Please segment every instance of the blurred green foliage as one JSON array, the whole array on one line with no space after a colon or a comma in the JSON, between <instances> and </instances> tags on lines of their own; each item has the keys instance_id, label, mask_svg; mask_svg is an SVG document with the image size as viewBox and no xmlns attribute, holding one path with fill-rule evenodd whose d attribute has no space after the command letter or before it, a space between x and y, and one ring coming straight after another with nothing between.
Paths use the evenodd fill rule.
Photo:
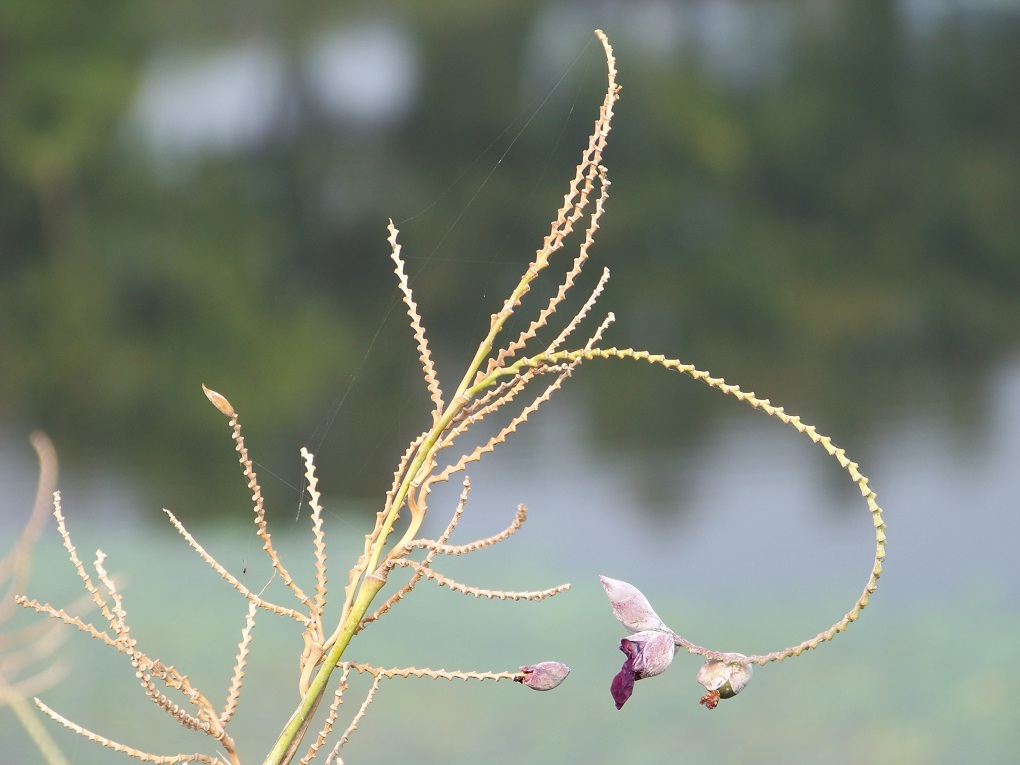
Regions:
<instances>
[{"instance_id":1,"label":"blurred green foliage","mask_svg":"<svg viewBox=\"0 0 1020 765\"><path fill-rule=\"evenodd\" d=\"M539 244L591 124L604 76L584 18L553 37L575 65L541 74L548 87L528 84L545 65L535 30L565 18L555 3L392 5L387 11L318 2L296 10L284 3L164 4L123 0L78 12L53 2L6 2L0 12L0 415L10 424L47 427L72 463L94 454L129 461L182 509L207 512L221 502L206 481L232 459L221 420L200 395L200 382L224 392L241 412L261 461L297 466L297 445L323 451L326 490L379 496L402 444L417 432L426 398L390 270L384 221L398 220L416 294L443 365L468 354L483 322ZM628 23L626 8L599 20L615 45L624 91L608 153L613 190L595 255L615 273L603 304L620 318L610 342L645 347L695 363L824 421L827 430L853 429L911 395L952 395L1020 340L1020 14L1012 5L948 15L919 30L894 3L823 4L824 12L782 2L769 4L783 31L783 45L736 76L723 76L697 44L655 47ZM253 146L157 158L129 127L139 88L159 55L191 51L195 57L253 41L269 44L286 61L287 95L271 131ZM404 30L417 52L417 94L401 121L370 130L331 119L313 100L299 70L303 53L325 29L353 29L377 17ZM673 378L609 367L589 379L594 427L602 440L655 445L703 429L708 409ZM566 78L531 120L560 74Z\"/></svg>"}]
</instances>

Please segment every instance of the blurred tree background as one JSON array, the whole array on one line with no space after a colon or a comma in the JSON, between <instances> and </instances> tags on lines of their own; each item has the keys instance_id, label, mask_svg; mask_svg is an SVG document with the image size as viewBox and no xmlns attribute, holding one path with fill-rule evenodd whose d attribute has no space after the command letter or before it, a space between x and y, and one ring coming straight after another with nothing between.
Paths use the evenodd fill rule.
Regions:
<instances>
[{"instance_id":1,"label":"blurred tree background","mask_svg":"<svg viewBox=\"0 0 1020 765\"><path fill-rule=\"evenodd\" d=\"M615 272L603 305L621 319L609 341L665 352L764 393L848 438L912 396L953 398L1020 343L1020 5L1010 2L603 2L284 3L123 0L77 9L48 0L13 0L0 5L0 412L7 434L45 427L71 466L112 461L145 478L158 503L212 513L223 490L238 510L248 510L216 468L232 463L222 420L200 395L203 382L226 394L239 410L261 462L296 465L298 445L319 450L326 491L379 497L402 446L418 432L427 401L388 258L385 220L397 220L424 319L445 370L470 351L490 313L539 245L594 118L605 70L590 31L603 26L617 50L623 94L607 156L613 188L595 259ZM648 449L698 433L712 415L672 378L610 367L579 378L599 442Z\"/></svg>"}]
</instances>

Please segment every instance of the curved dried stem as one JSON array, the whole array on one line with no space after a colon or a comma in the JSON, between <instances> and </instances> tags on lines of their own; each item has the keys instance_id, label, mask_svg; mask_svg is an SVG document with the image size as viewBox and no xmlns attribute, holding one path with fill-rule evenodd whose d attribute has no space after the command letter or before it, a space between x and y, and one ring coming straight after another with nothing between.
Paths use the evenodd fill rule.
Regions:
<instances>
[{"instance_id":1,"label":"curved dried stem","mask_svg":"<svg viewBox=\"0 0 1020 765\"><path fill-rule=\"evenodd\" d=\"M520 504L513 520L507 528L492 536L462 545L449 545L440 541L421 539L415 540L407 545L408 549L423 548L435 554L458 556L494 545L509 538L519 530L527 517L527 506Z\"/></svg>"},{"instance_id":2,"label":"curved dried stem","mask_svg":"<svg viewBox=\"0 0 1020 765\"><path fill-rule=\"evenodd\" d=\"M234 743L225 731L239 703L258 608L295 620L302 626L303 647L299 661L300 700L266 758L264 765L284 765L294 759L337 667L343 670L323 725L301 762L311 762L334 729L351 670L372 675L372 686L326 761L334 762L371 703L383 679L412 676L452 680L516 680L545 691L563 679L568 668L552 661L561 670L553 683L534 674L542 664L515 672L480 672L408 668L386 669L341 660L354 635L397 603L422 579L479 598L538 601L568 590L570 584L534 591L504 591L466 585L431 569L436 555L463 555L508 540L524 523L527 508L520 504L511 525L492 536L456 546L448 542L466 506L470 485L466 477L458 504L444 532L436 539L419 538L433 486L461 472L503 443L544 403L583 362L599 359L645 361L688 376L748 404L804 434L839 462L858 486L872 515L876 537L875 561L864 592L842 619L812 638L782 651L752 656L711 651L674 634L675 644L695 653L734 662L762 664L791 657L831 639L857 618L877 586L885 554L885 524L867 479L831 440L783 409L680 361L645 351L597 347L614 316L609 312L581 348L563 349L591 313L610 275L605 268L585 303L557 333L549 324L578 282L600 226L610 185L602 159L619 91L613 51L602 31L595 31L607 58L607 87L593 131L547 235L515 287L490 320L489 328L449 399L444 396L405 269L395 224L388 222L388 243L433 409L431 426L414 439L401 459L372 530L365 535L363 552L350 570L339 622L327 640L323 623L328 583L323 512L312 453L302 449L309 498L315 584L312 598L294 581L273 545L260 485L233 406L223 395L202 386L211 403L229 420L234 446L249 489L257 532L275 573L308 612L272 604L243 585L199 545L170 511L167 516L193 549L250 604L223 709L219 713L182 672L140 651L128 625L123 601L99 551L95 559L96 583L81 563L64 523L59 493L53 493L58 530L76 572L109 626L102 630L63 609L20 597L17 602L85 632L129 657L146 695L184 727L200 730L221 744L231 765L240 765ZM496 342L538 278L587 215L588 222L578 249L556 292L516 338ZM156 755L122 745L66 720L38 701L44 712L84 737L145 762L170 764L182 762L227 763L219 757L199 754ZM507 422L492 435L448 460L445 451L483 419L498 414ZM410 569L409 579L370 614L370 608L396 567ZM55 475L55 458L40 440L41 473ZM20 558L0 565L0 576L27 571ZM22 538L34 541L41 523L34 517ZM178 704L163 692L163 686L182 695L188 704ZM545 332L553 336L541 353L533 352ZM713 703L722 696L717 685L706 698ZM0 692L10 692L10 683L2 683ZM675 648L665 641L670 657ZM526 388L532 400L520 396Z\"/></svg>"},{"instance_id":3,"label":"curved dried stem","mask_svg":"<svg viewBox=\"0 0 1020 765\"><path fill-rule=\"evenodd\" d=\"M390 565L411 568L437 583L454 591L489 599L538 601L569 590L572 586L567 583L543 590L529 591L504 591L481 588L467 585L440 574L416 561L404 558L390 560Z\"/></svg>"},{"instance_id":4,"label":"curved dried stem","mask_svg":"<svg viewBox=\"0 0 1020 765\"><path fill-rule=\"evenodd\" d=\"M171 511L164 508L164 512L181 535L206 563L243 596L252 603L266 611L291 618L304 625L308 624L310 618L291 608L274 604L264 599L247 587L209 554L204 548L187 530Z\"/></svg>"},{"instance_id":5,"label":"curved dried stem","mask_svg":"<svg viewBox=\"0 0 1020 765\"><path fill-rule=\"evenodd\" d=\"M847 457L844 450L833 444L830 438L819 433L816 428L803 422L798 416L787 413L783 407L773 406L768 399L760 399L754 394L683 362L643 350L613 348L588 348L578 351L560 351L520 360L500 370L495 370L478 384L491 384L501 377L517 375L524 367L541 367L546 365L597 359L619 359L645 361L688 376L740 401L793 428L820 446L839 463L858 487L872 517L875 534L875 549L873 565L862 593L849 611L829 628L798 644L772 653L747 656L745 660L750 663L761 664L783 660L800 654L832 639L858 618L876 589L886 552L885 525L880 507L866 477L860 470L858 464ZM692 652L711 658L726 658L732 655L728 652L716 652L697 645L677 636L677 644Z\"/></svg>"}]
</instances>

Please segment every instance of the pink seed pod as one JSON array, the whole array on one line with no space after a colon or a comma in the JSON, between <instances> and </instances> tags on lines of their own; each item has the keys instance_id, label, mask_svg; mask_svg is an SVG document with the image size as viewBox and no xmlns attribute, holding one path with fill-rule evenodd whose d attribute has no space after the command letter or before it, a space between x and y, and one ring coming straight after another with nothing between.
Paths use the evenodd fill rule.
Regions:
<instances>
[{"instance_id":1,"label":"pink seed pod","mask_svg":"<svg viewBox=\"0 0 1020 765\"><path fill-rule=\"evenodd\" d=\"M565 680L570 671L569 667L559 662L547 661L534 665L520 667L520 674L513 679L534 690L545 691L554 689Z\"/></svg>"}]
</instances>

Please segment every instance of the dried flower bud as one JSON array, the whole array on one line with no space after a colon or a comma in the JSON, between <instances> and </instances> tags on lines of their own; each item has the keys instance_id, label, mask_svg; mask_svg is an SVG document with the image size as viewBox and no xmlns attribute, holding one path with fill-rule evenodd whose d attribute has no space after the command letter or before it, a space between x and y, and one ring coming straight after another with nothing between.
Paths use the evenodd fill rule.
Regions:
<instances>
[{"instance_id":1,"label":"dried flower bud","mask_svg":"<svg viewBox=\"0 0 1020 765\"><path fill-rule=\"evenodd\" d=\"M599 576L604 588L611 602L614 614L627 630L632 633L636 633L649 630L673 634L652 608L646 597L635 587L631 584L604 576Z\"/></svg>"},{"instance_id":2,"label":"dried flower bud","mask_svg":"<svg viewBox=\"0 0 1020 765\"><path fill-rule=\"evenodd\" d=\"M675 643L671 634L658 631L643 631L622 639L620 643L620 649L627 657L620 671L614 678L611 685L611 693L618 709L622 708L631 695L636 681L662 673L669 667L675 653Z\"/></svg>"},{"instance_id":3,"label":"dried flower bud","mask_svg":"<svg viewBox=\"0 0 1020 765\"><path fill-rule=\"evenodd\" d=\"M545 691L554 689L565 680L570 671L569 667L559 662L548 661L537 664L520 667L520 674L514 678L515 682L519 682L534 690Z\"/></svg>"},{"instance_id":4,"label":"dried flower bud","mask_svg":"<svg viewBox=\"0 0 1020 765\"><path fill-rule=\"evenodd\" d=\"M212 404L223 414L228 417L233 417L235 412L232 406L226 398L217 392L207 388L203 383L202 387L205 394Z\"/></svg>"},{"instance_id":5,"label":"dried flower bud","mask_svg":"<svg viewBox=\"0 0 1020 765\"><path fill-rule=\"evenodd\" d=\"M710 691L701 698L700 703L710 709L715 709L720 699L731 698L741 691L749 682L752 676L752 665L744 660L744 656L735 654L733 659L729 660L714 659L706 661L698 671L697 681Z\"/></svg>"}]
</instances>

